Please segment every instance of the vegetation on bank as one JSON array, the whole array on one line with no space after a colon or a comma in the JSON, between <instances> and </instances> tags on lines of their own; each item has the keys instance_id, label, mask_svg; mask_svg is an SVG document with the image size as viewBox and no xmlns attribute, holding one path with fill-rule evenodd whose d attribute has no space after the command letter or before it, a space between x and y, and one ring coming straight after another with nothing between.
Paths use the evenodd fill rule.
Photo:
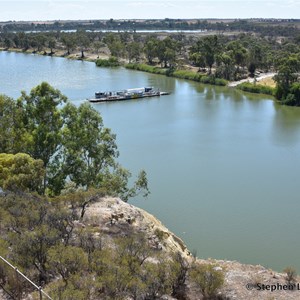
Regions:
<instances>
[{"instance_id":1,"label":"vegetation on bank","mask_svg":"<svg viewBox=\"0 0 300 300\"><path fill-rule=\"evenodd\" d=\"M169 69L143 64L132 63L130 64L126 64L125 67L129 69L142 71L150 73L165 75L178 78L196 81L201 83L217 85L224 86L226 86L228 82L227 80L219 78L214 78L216 77L212 75L210 76L185 70L176 70L168 68Z\"/></svg>"},{"instance_id":2,"label":"vegetation on bank","mask_svg":"<svg viewBox=\"0 0 300 300\"><path fill-rule=\"evenodd\" d=\"M245 82L238 85L237 84L237 89L241 89L240 90L252 93L265 94L274 96L275 93L275 89L271 87L265 85L261 85L256 83L254 83Z\"/></svg>"},{"instance_id":3,"label":"vegetation on bank","mask_svg":"<svg viewBox=\"0 0 300 300\"><path fill-rule=\"evenodd\" d=\"M167 75L168 68L162 68L145 64L131 63L125 65L126 68L129 69L135 70L142 71L150 73L163 75Z\"/></svg>"},{"instance_id":4,"label":"vegetation on bank","mask_svg":"<svg viewBox=\"0 0 300 300\"><path fill-rule=\"evenodd\" d=\"M97 59L96 62L95 62L98 67L116 67L120 66L120 63L117 58L112 56L113 57L109 57L109 59Z\"/></svg>"},{"instance_id":5,"label":"vegetation on bank","mask_svg":"<svg viewBox=\"0 0 300 300\"><path fill-rule=\"evenodd\" d=\"M80 59L86 59L86 53L93 53L94 57L98 57L100 53L110 54L113 58L106 60L98 59L97 66L116 66L118 61L127 60L130 64L126 67L149 72L193 80L199 82L220 85L225 85L227 81L237 81L262 72L271 71L279 74L275 78L276 86L274 96L283 104L299 106L300 102L299 96L300 46L300 30L295 28L292 34L274 38L270 35L262 35L241 33L237 35L207 35L200 37L180 33L167 35L155 34L142 34L134 32L88 32L80 29L76 32L69 33L61 32L41 32L37 33L11 32L0 32L0 46L6 49L14 48L26 50L30 49L36 53L54 54L57 49L64 51L63 57L69 55L75 51L80 51ZM245 86L240 87L250 92L262 92L272 94L267 88ZM198 68L198 72L191 72L186 69ZM255 27L252 29L257 34Z\"/></svg>"}]
</instances>

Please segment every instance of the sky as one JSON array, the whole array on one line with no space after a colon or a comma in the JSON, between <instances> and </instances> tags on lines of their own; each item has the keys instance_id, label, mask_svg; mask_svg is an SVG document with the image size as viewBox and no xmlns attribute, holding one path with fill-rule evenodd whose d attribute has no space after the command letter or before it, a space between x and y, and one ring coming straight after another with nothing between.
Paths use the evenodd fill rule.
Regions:
<instances>
[{"instance_id":1,"label":"sky","mask_svg":"<svg viewBox=\"0 0 300 300\"><path fill-rule=\"evenodd\" d=\"M60 1L54 0L0 0L0 21L5 21L12 20L17 21L50 20L105 19L146 19L185 18L291 18L300 19L300 0L209 0L166 0L168 1L158 0L64 0Z\"/></svg>"}]
</instances>

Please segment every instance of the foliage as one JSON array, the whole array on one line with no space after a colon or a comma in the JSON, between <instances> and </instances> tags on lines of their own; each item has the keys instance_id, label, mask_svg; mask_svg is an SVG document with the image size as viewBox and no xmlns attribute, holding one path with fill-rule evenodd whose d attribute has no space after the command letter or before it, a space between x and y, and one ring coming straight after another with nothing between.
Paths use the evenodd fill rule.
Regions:
<instances>
[{"instance_id":1,"label":"foliage","mask_svg":"<svg viewBox=\"0 0 300 300\"><path fill-rule=\"evenodd\" d=\"M42 192L43 179L45 172L42 160L36 160L32 158L27 154L19 153L15 155L11 154L0 153L0 185L4 190L19 191L17 190L26 191L31 191Z\"/></svg>"},{"instance_id":2,"label":"foliage","mask_svg":"<svg viewBox=\"0 0 300 300\"><path fill-rule=\"evenodd\" d=\"M76 41L80 48L81 54L81 58L84 58L84 51L86 51L90 44L90 40L89 37L84 30L78 30L76 33Z\"/></svg>"},{"instance_id":3,"label":"foliage","mask_svg":"<svg viewBox=\"0 0 300 300\"><path fill-rule=\"evenodd\" d=\"M275 90L274 89L274 88L267 86L258 84L254 84L247 82L243 83L242 83L237 86L238 89L248 92L255 93L263 94L274 95Z\"/></svg>"},{"instance_id":4,"label":"foliage","mask_svg":"<svg viewBox=\"0 0 300 300\"><path fill-rule=\"evenodd\" d=\"M10 173L6 172L3 178L6 187L12 188L12 184L19 185L13 188L33 190L51 195L59 195L66 185L72 181L75 185L75 189L82 188L86 190L90 188L101 188L108 193L118 196L123 196L125 200L145 191L144 196L149 193L147 185L146 173L142 171L132 187L128 187L128 181L131 176L130 172L120 166L116 161L119 154L116 143L116 137L109 129L104 127L100 114L88 103L84 103L77 107L67 101L66 97L47 83L43 83L32 89L28 96L24 91L17 101L4 96L0 98L1 113L5 122L1 123L3 129L0 140L4 140L1 151L12 154L19 152L22 146L22 152L29 154L32 158L28 156L17 156L19 165ZM32 168L24 178L22 168ZM41 162L33 159L42 160L45 171L44 177L40 167ZM42 187L36 185L40 178L45 178ZM22 145L16 140L17 136L24 143ZM33 180L31 186L28 182L29 177ZM6 182L9 177L10 185ZM19 170L20 176L16 177Z\"/></svg>"},{"instance_id":5,"label":"foliage","mask_svg":"<svg viewBox=\"0 0 300 300\"><path fill-rule=\"evenodd\" d=\"M130 64L126 64L125 66L127 69L131 69L135 70L142 71L150 73L165 75L166 75L166 69L153 66L152 66L145 64L140 64L134 63L136 64L131 63Z\"/></svg>"},{"instance_id":6,"label":"foliage","mask_svg":"<svg viewBox=\"0 0 300 300\"><path fill-rule=\"evenodd\" d=\"M30 137L27 135L23 120L23 111L21 106L17 102L10 98L4 95L0 95L0 126L1 130L0 139L0 153L11 153L15 154L22 151L26 147L28 142L30 142Z\"/></svg>"},{"instance_id":7,"label":"foliage","mask_svg":"<svg viewBox=\"0 0 300 300\"><path fill-rule=\"evenodd\" d=\"M26 129L28 137L27 149L25 148L32 157L36 159L42 159L46 168L50 162L50 161L53 156L57 152L61 142L61 138L60 131L63 125L63 121L59 107L68 100L59 90L55 89L45 82L32 89L28 96L24 91L21 96L17 101L18 105L22 110L22 114L24 125Z\"/></svg>"},{"instance_id":8,"label":"foliage","mask_svg":"<svg viewBox=\"0 0 300 300\"><path fill-rule=\"evenodd\" d=\"M164 69L156 67L143 64L128 64L124 67L131 69L143 71L156 74L160 74L167 75L173 77L191 80L203 83L206 83L215 85L226 86L227 84L227 80L219 78L215 78L214 76L206 76L200 73L193 72L185 70L180 70Z\"/></svg>"},{"instance_id":9,"label":"foliage","mask_svg":"<svg viewBox=\"0 0 300 300\"><path fill-rule=\"evenodd\" d=\"M209 264L197 264L195 263L192 267L190 274L192 281L194 281L200 289L204 297L204 299L213 299L216 295L218 289L221 288L224 283L224 273L217 265Z\"/></svg>"},{"instance_id":10,"label":"foliage","mask_svg":"<svg viewBox=\"0 0 300 300\"><path fill-rule=\"evenodd\" d=\"M78 247L72 246L65 246L61 244L51 247L48 251L48 263L50 272L61 275L61 276L67 286L69 278L77 273L83 272L87 269L88 265L88 261L87 256L83 249Z\"/></svg>"},{"instance_id":11,"label":"foliage","mask_svg":"<svg viewBox=\"0 0 300 300\"><path fill-rule=\"evenodd\" d=\"M32 32L27 34L17 31L29 25L23 24L4 24L5 29L0 35L0 45L5 48L16 49L24 51L31 49L38 53L50 46L52 54L54 48L66 50L68 55L75 49L81 51L81 57L84 58L84 51L95 49L98 54L100 48L108 48L112 56L118 58L127 58L130 63L127 68L171 76L175 76L176 72L179 78L186 78L204 83L220 85L226 85L226 80L238 80L246 78L250 74L253 78L256 72L277 71L275 96L282 104L299 106L298 96L291 89L293 84L299 82L299 29L291 24L298 25L298 21L280 22L273 20L271 24L266 20L259 22L242 20L231 22L218 22L214 23L201 20L190 23L178 20L169 19L152 22L146 20L136 23L132 20L118 21L112 19L106 22L94 22L82 24L75 22L55 22L55 24L31 24L28 31L35 29L42 32ZM211 29L222 32L218 35L209 35L199 38L181 33L166 37L161 37L157 34L141 34L136 32L136 27L152 29L164 28L197 29L207 30ZM200 75L187 74L183 67L190 64L199 68ZM76 28L77 32L43 31L47 28ZM20 125L20 130L14 133L8 141L20 141L16 136L24 138L24 134L21 135L22 121L18 120ZM106 29L116 29L121 32L89 32L88 28L96 28ZM115 62L108 59L96 62L100 66L115 66ZM232 31L240 31L240 34L223 34L223 32L229 33ZM257 88L246 88L250 92L258 92ZM25 141L19 142L20 146L30 141L25 137ZM150 64L135 64L143 60ZM156 64L160 64L162 68L158 68ZM270 94L270 90L262 92ZM18 119L17 113L14 120ZM125 32L121 30L132 30Z\"/></svg>"},{"instance_id":12,"label":"foliage","mask_svg":"<svg viewBox=\"0 0 300 300\"><path fill-rule=\"evenodd\" d=\"M115 67L120 66L120 64L117 58L112 56L108 59L97 59L96 61L96 65L99 67Z\"/></svg>"},{"instance_id":13,"label":"foliage","mask_svg":"<svg viewBox=\"0 0 300 300\"><path fill-rule=\"evenodd\" d=\"M0 243L1 255L8 254L10 258L18 268L35 282L45 285L46 292L56 299L123 299L129 297L136 299L154 299L166 294L185 298L187 273L189 269L189 265L179 253L167 256L153 247L145 233L134 232L129 231L126 235L106 236L110 243L102 242L103 234L99 237L98 231L88 226L78 226L79 215L75 214L70 204L73 198L80 198L82 193L76 193L51 199L44 197L21 193L9 193L0 195L1 236ZM0 268L0 279L10 283L9 288L15 287L15 282L6 269ZM34 299L38 299L38 295L34 295ZM30 288L25 292L31 292Z\"/></svg>"},{"instance_id":14,"label":"foliage","mask_svg":"<svg viewBox=\"0 0 300 300\"><path fill-rule=\"evenodd\" d=\"M287 273L286 274L286 281L289 283L287 284L291 284L296 282L297 274L296 270L292 267L288 267L283 270L283 272Z\"/></svg>"},{"instance_id":15,"label":"foliage","mask_svg":"<svg viewBox=\"0 0 300 300\"><path fill-rule=\"evenodd\" d=\"M211 73L211 70L214 63L215 63L216 57L220 51L220 45L218 37L215 35L213 36L207 36L203 38L198 40L196 44L191 48L191 52L192 54L196 54L196 58L200 56L203 56L203 62L200 63L205 66L209 67L209 73Z\"/></svg>"},{"instance_id":16,"label":"foliage","mask_svg":"<svg viewBox=\"0 0 300 300\"><path fill-rule=\"evenodd\" d=\"M300 58L299 54L291 54L290 56L282 58L278 63L279 67L278 73L274 79L277 83L275 93L276 98L280 100L283 103L289 105L295 105L300 106L300 87L298 79L299 75L300 67Z\"/></svg>"}]
</instances>

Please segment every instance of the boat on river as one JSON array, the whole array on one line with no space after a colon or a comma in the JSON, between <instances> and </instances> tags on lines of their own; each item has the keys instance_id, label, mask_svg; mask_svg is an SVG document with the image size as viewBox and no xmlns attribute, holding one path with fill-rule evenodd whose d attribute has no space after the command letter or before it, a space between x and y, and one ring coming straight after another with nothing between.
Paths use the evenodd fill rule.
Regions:
<instances>
[{"instance_id":1,"label":"boat on river","mask_svg":"<svg viewBox=\"0 0 300 300\"><path fill-rule=\"evenodd\" d=\"M169 93L167 92L162 92L158 89L154 89L153 87L143 87L141 88L136 88L128 89L120 91L98 92L95 93L95 98L88 99L89 102L96 103L104 102L119 101L136 99L143 98L161 96L165 95L169 95Z\"/></svg>"}]
</instances>

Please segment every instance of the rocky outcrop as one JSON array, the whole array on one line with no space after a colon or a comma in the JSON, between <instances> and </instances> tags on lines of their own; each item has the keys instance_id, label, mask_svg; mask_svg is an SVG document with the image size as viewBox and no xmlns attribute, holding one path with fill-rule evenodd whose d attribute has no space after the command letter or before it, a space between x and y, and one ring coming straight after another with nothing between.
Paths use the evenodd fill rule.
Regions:
<instances>
[{"instance_id":1,"label":"rocky outcrop","mask_svg":"<svg viewBox=\"0 0 300 300\"><path fill-rule=\"evenodd\" d=\"M108 236L125 235L132 233L132 232L145 234L149 241L154 248L170 252L175 252L179 251L186 258L190 256L190 253L182 240L171 232L157 219L152 215L143 210L132 205L124 202L118 198L105 197L87 207L85 214L82 220L82 223L94 227L98 227L100 232Z\"/></svg>"},{"instance_id":2,"label":"rocky outcrop","mask_svg":"<svg viewBox=\"0 0 300 300\"><path fill-rule=\"evenodd\" d=\"M81 222L77 226L90 226L94 227L97 234L111 238L119 236L125 236L131 233L140 233L145 234L152 246L156 249L171 253L179 251L188 261L192 261L193 258L182 240L171 232L158 220L154 216L139 208L124 202L117 198L106 197L100 199L96 202L89 205ZM235 261L215 260L203 260L199 259L199 263L212 263L216 265L225 272L225 283L220 292L224 299L249 300L247 299L259 300L264 299L268 300L273 299L283 300L290 299L300 299L300 291L297 285L298 280L293 290L287 290L292 288L287 285L286 276L285 274L275 272L260 265L256 266L243 264ZM188 300L197 300L202 298L192 284L188 283Z\"/></svg>"}]
</instances>

